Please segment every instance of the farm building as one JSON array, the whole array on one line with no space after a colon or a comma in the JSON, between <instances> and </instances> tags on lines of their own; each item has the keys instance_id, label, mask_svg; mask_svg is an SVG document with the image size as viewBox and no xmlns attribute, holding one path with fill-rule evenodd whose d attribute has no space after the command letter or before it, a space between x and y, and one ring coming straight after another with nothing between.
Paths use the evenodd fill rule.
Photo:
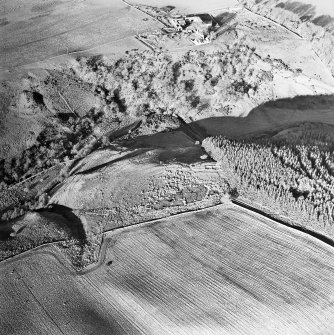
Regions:
<instances>
[{"instance_id":1,"label":"farm building","mask_svg":"<svg viewBox=\"0 0 334 335\"><path fill-rule=\"evenodd\" d=\"M180 16L178 17L171 17L169 20L172 26L178 30L176 31L181 31L185 29L187 25L187 24L184 18Z\"/></svg>"},{"instance_id":2,"label":"farm building","mask_svg":"<svg viewBox=\"0 0 334 335\"><path fill-rule=\"evenodd\" d=\"M194 14L190 15L184 16L171 17L170 20L171 25L177 29L178 31L182 31L186 29L190 26L194 24L195 24L203 29L207 29L213 25L213 21L211 15L209 14Z\"/></svg>"}]
</instances>

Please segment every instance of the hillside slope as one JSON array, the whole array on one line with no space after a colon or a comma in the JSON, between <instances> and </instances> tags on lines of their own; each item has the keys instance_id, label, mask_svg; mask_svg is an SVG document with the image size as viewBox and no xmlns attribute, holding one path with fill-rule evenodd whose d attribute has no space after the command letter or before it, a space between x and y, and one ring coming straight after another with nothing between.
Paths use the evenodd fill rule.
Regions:
<instances>
[{"instance_id":1,"label":"hillside slope","mask_svg":"<svg viewBox=\"0 0 334 335\"><path fill-rule=\"evenodd\" d=\"M301 36L310 40L312 44L313 49L323 62L330 68L334 76L334 10L332 1L321 1L321 4L310 1L290 1L270 0L268 1L244 0L239 1L251 10L281 24Z\"/></svg>"}]
</instances>

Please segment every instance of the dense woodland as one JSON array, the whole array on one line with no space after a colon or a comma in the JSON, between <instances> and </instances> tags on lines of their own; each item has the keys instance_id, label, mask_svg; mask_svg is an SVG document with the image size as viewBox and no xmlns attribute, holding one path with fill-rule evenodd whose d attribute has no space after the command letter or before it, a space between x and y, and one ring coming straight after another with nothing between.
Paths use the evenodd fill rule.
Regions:
<instances>
[{"instance_id":1,"label":"dense woodland","mask_svg":"<svg viewBox=\"0 0 334 335\"><path fill-rule=\"evenodd\" d=\"M250 48L241 41L236 41L233 45L222 47L220 51L208 52L193 50L188 52L181 56L177 56L149 51L132 51L124 58L114 61L103 58L88 59L82 58L72 64L72 70L81 80L92 85L106 102L114 100L119 104L120 109L134 116L145 116L151 114L177 114L186 120L197 119L207 116L211 113L218 115L230 115L232 108L235 115L245 111L241 106L244 99L256 99L256 105L273 98L271 88L274 70L280 69L296 71L288 68L281 60L260 57L256 52L255 48Z\"/></svg>"},{"instance_id":2,"label":"dense woodland","mask_svg":"<svg viewBox=\"0 0 334 335\"><path fill-rule=\"evenodd\" d=\"M221 136L208 138L203 141L204 148L217 160L221 162L223 169L228 169L235 178L235 185L242 196L269 208L278 213L298 222L309 229L334 237L334 130L331 126L306 124L278 134L270 138L251 140L231 140Z\"/></svg>"}]
</instances>

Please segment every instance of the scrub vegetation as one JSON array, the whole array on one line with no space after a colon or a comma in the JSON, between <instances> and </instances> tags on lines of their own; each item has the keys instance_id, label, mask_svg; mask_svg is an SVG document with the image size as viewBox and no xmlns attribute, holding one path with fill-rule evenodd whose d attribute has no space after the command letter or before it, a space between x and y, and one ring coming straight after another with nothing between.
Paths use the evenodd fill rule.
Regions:
<instances>
[{"instance_id":1,"label":"scrub vegetation","mask_svg":"<svg viewBox=\"0 0 334 335\"><path fill-rule=\"evenodd\" d=\"M211 52L196 50L189 51L177 57L168 54L149 51L141 52L137 51L129 52L127 56L116 61L112 61L102 58L93 59L81 58L71 66L73 71L80 79L93 85L106 102L116 101L120 109L126 111L129 115L144 116L152 114L176 114L188 120L200 118L204 115L214 114L219 115L240 114L238 107L239 101L246 98L252 98L260 103L271 99L272 95L269 89L273 80L273 71L278 70L286 70L297 74L297 69L291 69L279 59L263 58L257 54L255 49L242 44L242 41L236 41L235 45L227 46L224 50Z\"/></svg>"},{"instance_id":2,"label":"scrub vegetation","mask_svg":"<svg viewBox=\"0 0 334 335\"><path fill-rule=\"evenodd\" d=\"M15 157L8 163L4 159L0 161L0 176L2 180L2 187L13 184L40 172L52 166L75 158L86 153L91 148L98 144L97 138L94 135L94 129L101 121L103 115L102 111L93 108L88 114L83 117L69 117L66 123L62 125L56 123L56 127L52 126L47 127L37 138L36 143L24 151L19 157Z\"/></svg>"}]
</instances>

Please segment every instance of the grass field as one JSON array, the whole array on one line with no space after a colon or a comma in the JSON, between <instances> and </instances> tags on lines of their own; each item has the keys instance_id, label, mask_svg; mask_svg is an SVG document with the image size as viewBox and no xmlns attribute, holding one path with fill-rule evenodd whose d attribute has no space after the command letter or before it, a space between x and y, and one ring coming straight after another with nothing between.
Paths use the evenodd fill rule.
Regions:
<instances>
[{"instance_id":1,"label":"grass field","mask_svg":"<svg viewBox=\"0 0 334 335\"><path fill-rule=\"evenodd\" d=\"M79 276L75 275L55 258L48 254L38 254L2 264L0 273L1 321L4 334L62 334L219 334L332 334L334 330L332 321L334 289L334 249L313 238L236 207L222 207L184 215L141 226L117 231L107 234L105 264L95 270Z\"/></svg>"},{"instance_id":2,"label":"grass field","mask_svg":"<svg viewBox=\"0 0 334 335\"><path fill-rule=\"evenodd\" d=\"M6 23L1 28L1 46L0 50L1 62L1 68L5 69L37 62L59 55L104 46L105 52L108 42L115 53L118 45L123 50L124 46L116 41L125 41L128 48L138 48L138 43L134 40L129 44L129 38L135 34L153 30L159 27L158 23L144 14L128 6L119 0L107 1L81 1L75 0L43 2L39 1L32 1L26 2L22 0L6 1L1 6L0 18Z\"/></svg>"},{"instance_id":3,"label":"grass field","mask_svg":"<svg viewBox=\"0 0 334 335\"><path fill-rule=\"evenodd\" d=\"M103 219L105 230L145 221L150 219L168 216L169 211L180 212L188 210L190 206L206 207L209 201L210 205L220 203L220 196L226 192L226 184L212 160L204 160L200 158L205 153L200 145L196 145L193 140L180 130L139 137L132 143L127 143L128 147L116 148L107 148L97 151L80 162L73 170L72 174L59 188L52 197L50 202L79 210L84 213L100 213L108 216ZM87 230L96 225L96 219L92 218L92 222L85 225ZM161 214L166 210L167 214Z\"/></svg>"}]
</instances>

